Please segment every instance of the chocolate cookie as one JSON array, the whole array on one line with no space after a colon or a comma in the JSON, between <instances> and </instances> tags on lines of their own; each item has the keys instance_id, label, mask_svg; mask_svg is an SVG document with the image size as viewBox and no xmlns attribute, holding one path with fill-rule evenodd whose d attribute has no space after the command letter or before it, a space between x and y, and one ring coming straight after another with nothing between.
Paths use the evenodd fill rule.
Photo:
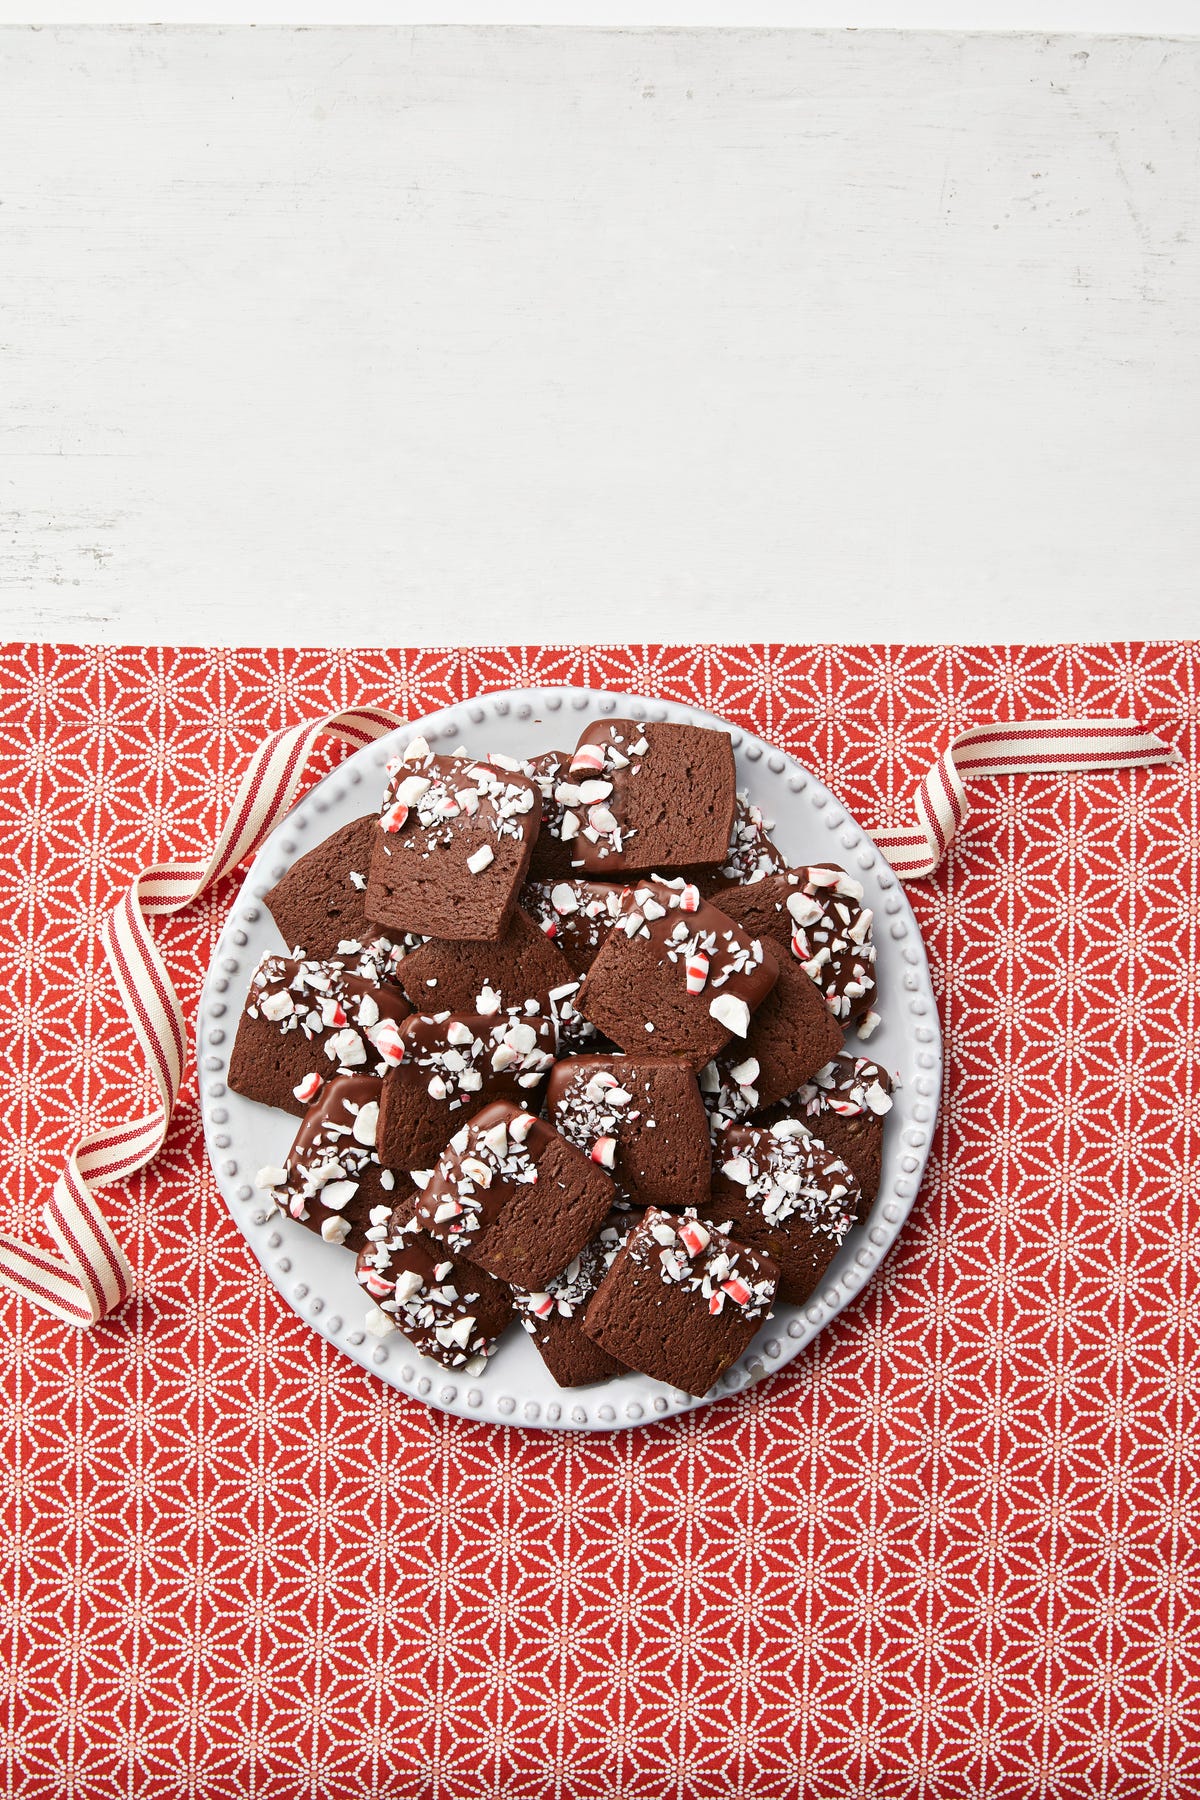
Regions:
<instances>
[{"instance_id":1,"label":"chocolate cookie","mask_svg":"<svg viewBox=\"0 0 1200 1800\"><path fill-rule=\"evenodd\" d=\"M591 1298L629 1232L642 1215L628 1212L611 1215L598 1234L543 1291L533 1292L514 1287L512 1295L518 1319L531 1338L555 1381L563 1388L590 1385L626 1372L625 1367L586 1336L584 1327Z\"/></svg>"},{"instance_id":2,"label":"chocolate cookie","mask_svg":"<svg viewBox=\"0 0 1200 1800\"><path fill-rule=\"evenodd\" d=\"M680 1216L652 1209L626 1239L591 1301L584 1324L585 1334L620 1363L696 1396L703 1397L746 1348L769 1315L779 1279L770 1257L733 1239L690 1213Z\"/></svg>"},{"instance_id":3,"label":"chocolate cookie","mask_svg":"<svg viewBox=\"0 0 1200 1800\"><path fill-rule=\"evenodd\" d=\"M703 1209L704 1215L768 1254L778 1267L781 1298L800 1305L811 1294L854 1221L860 1197L857 1180L846 1164L795 1120L784 1120L768 1128L734 1124L723 1134L718 1147L711 1202Z\"/></svg>"},{"instance_id":4,"label":"chocolate cookie","mask_svg":"<svg viewBox=\"0 0 1200 1800\"><path fill-rule=\"evenodd\" d=\"M424 739L417 739L389 767L389 780L373 844L366 896L367 913L388 931L487 941L500 939L512 915L540 825L541 800L536 784L513 759L494 754L489 759L433 755Z\"/></svg>"},{"instance_id":5,"label":"chocolate cookie","mask_svg":"<svg viewBox=\"0 0 1200 1800\"><path fill-rule=\"evenodd\" d=\"M385 1167L408 1170L429 1168L462 1122L496 1099L508 1099L526 1110L538 1110L542 1088L556 1052L556 1029L549 1011L532 998L525 1006L504 1010L492 990L484 990L491 1004L487 1010L464 1014L414 1014L401 1027L402 1059L384 1080L377 1151Z\"/></svg>"},{"instance_id":6,"label":"chocolate cookie","mask_svg":"<svg viewBox=\"0 0 1200 1800\"><path fill-rule=\"evenodd\" d=\"M761 880L765 875L786 870L786 859L770 837L774 822L766 819L760 807L750 801L748 794L741 792L737 797L731 835L724 862L716 868L699 866L681 871L687 878L696 882L705 896L717 898L729 885L749 885Z\"/></svg>"},{"instance_id":7,"label":"chocolate cookie","mask_svg":"<svg viewBox=\"0 0 1200 1800\"><path fill-rule=\"evenodd\" d=\"M228 1086L248 1098L303 1116L328 1079L340 1073L362 1072L381 1075L400 1058L399 1027L411 1010L399 989L348 973L342 962L267 956L255 971L239 1022L229 1067Z\"/></svg>"},{"instance_id":8,"label":"chocolate cookie","mask_svg":"<svg viewBox=\"0 0 1200 1800\"><path fill-rule=\"evenodd\" d=\"M728 733L713 728L613 719L595 722L583 731L569 765L566 782L556 790L566 807L561 834L573 848L575 871L605 879L627 871L659 871L694 865L720 865L730 844L736 795L734 760Z\"/></svg>"},{"instance_id":9,"label":"chocolate cookie","mask_svg":"<svg viewBox=\"0 0 1200 1800\"><path fill-rule=\"evenodd\" d=\"M569 752L549 751L529 758L522 766L536 783L541 799L541 826L534 846L527 879L552 881L570 877L572 873L572 848L563 840L562 831L567 808L557 797L557 788L567 780L566 769L571 756Z\"/></svg>"},{"instance_id":10,"label":"chocolate cookie","mask_svg":"<svg viewBox=\"0 0 1200 1800\"><path fill-rule=\"evenodd\" d=\"M477 998L485 987L503 994L507 1003L516 1004L530 997L577 986L577 979L569 963L525 912L516 909L502 937L494 942L451 939L430 940L405 959L398 976L415 1009L425 1011L448 1009L454 1012L475 1012Z\"/></svg>"},{"instance_id":11,"label":"chocolate cookie","mask_svg":"<svg viewBox=\"0 0 1200 1800\"><path fill-rule=\"evenodd\" d=\"M504 1005L516 1005L535 995L548 995L559 1030L561 1051L597 1047L598 1031L579 1013L577 999L580 982L566 959L523 910L517 908L502 938L494 942L430 940L407 958L399 976L415 1009L425 1011L448 1009L458 1014L479 1011L479 997L488 990L503 997Z\"/></svg>"},{"instance_id":12,"label":"chocolate cookie","mask_svg":"<svg viewBox=\"0 0 1200 1800\"><path fill-rule=\"evenodd\" d=\"M844 1033L816 989L793 958L780 955L778 981L753 1014L745 1040L731 1043L715 1060L715 1080L702 1070L701 1088L715 1123L719 1116L736 1119L796 1092L798 1086L840 1050Z\"/></svg>"},{"instance_id":13,"label":"chocolate cookie","mask_svg":"<svg viewBox=\"0 0 1200 1800\"><path fill-rule=\"evenodd\" d=\"M480 1373L514 1314L510 1290L478 1267L449 1255L444 1245L419 1228L415 1218L416 1194L411 1193L392 1212L386 1226L372 1228L372 1242L358 1254L357 1279L369 1296L394 1322L420 1354L471 1376Z\"/></svg>"},{"instance_id":14,"label":"chocolate cookie","mask_svg":"<svg viewBox=\"0 0 1200 1800\"><path fill-rule=\"evenodd\" d=\"M875 947L872 935L873 913L862 905L863 887L837 866L801 866L747 886L723 889L719 904L750 930L788 946L794 958L818 987L834 1017L847 1029L857 1026L861 1036L870 1034L868 1019L875 991Z\"/></svg>"},{"instance_id":15,"label":"chocolate cookie","mask_svg":"<svg viewBox=\"0 0 1200 1800\"><path fill-rule=\"evenodd\" d=\"M892 1106L893 1079L878 1063L866 1058L845 1054L834 1057L793 1095L754 1115L753 1122L767 1126L787 1117L797 1118L854 1172L861 1188L860 1218L874 1199L880 1186L884 1121Z\"/></svg>"},{"instance_id":16,"label":"chocolate cookie","mask_svg":"<svg viewBox=\"0 0 1200 1800\"><path fill-rule=\"evenodd\" d=\"M603 942L578 995L579 1010L624 1049L636 1054L652 1041L655 1054L679 1057L695 1070L713 1058L733 1035L745 1040L753 1013L779 977L776 952L701 897L694 884L649 879L624 892L621 918Z\"/></svg>"},{"instance_id":17,"label":"chocolate cookie","mask_svg":"<svg viewBox=\"0 0 1200 1800\"><path fill-rule=\"evenodd\" d=\"M637 1206L683 1207L700 1205L709 1195L711 1163L707 1118L693 1073L682 1064L667 1058L592 1054L558 1062L551 1071L546 1091L546 1115L562 1136L611 1173L617 1195Z\"/></svg>"},{"instance_id":18,"label":"chocolate cookie","mask_svg":"<svg viewBox=\"0 0 1200 1800\"><path fill-rule=\"evenodd\" d=\"M590 1241L610 1208L614 1194L610 1178L545 1122L505 1101L486 1107L458 1131L437 1162L419 1199L416 1216L422 1226L455 1252L500 1278L533 1291L544 1289Z\"/></svg>"},{"instance_id":19,"label":"chocolate cookie","mask_svg":"<svg viewBox=\"0 0 1200 1800\"><path fill-rule=\"evenodd\" d=\"M403 955L422 941L417 935L403 933L390 938L367 916L365 902L372 847L378 828L378 816L372 812L335 831L294 863L263 900L289 948L302 957L324 960L339 958L352 970L381 979L390 978ZM370 953L371 966L354 970L354 960Z\"/></svg>"},{"instance_id":20,"label":"chocolate cookie","mask_svg":"<svg viewBox=\"0 0 1200 1800\"><path fill-rule=\"evenodd\" d=\"M367 1245L369 1228L388 1222L394 1202L395 1175L380 1167L375 1149L381 1081L373 1076L337 1076L327 1082L305 1114L283 1168L268 1166L259 1172L255 1185L272 1199L281 1212L301 1222L324 1239L356 1251Z\"/></svg>"},{"instance_id":21,"label":"chocolate cookie","mask_svg":"<svg viewBox=\"0 0 1200 1800\"><path fill-rule=\"evenodd\" d=\"M609 931L620 916L623 888L615 884L566 879L555 881L528 881L521 891L521 905L561 952L577 975L586 973Z\"/></svg>"}]
</instances>

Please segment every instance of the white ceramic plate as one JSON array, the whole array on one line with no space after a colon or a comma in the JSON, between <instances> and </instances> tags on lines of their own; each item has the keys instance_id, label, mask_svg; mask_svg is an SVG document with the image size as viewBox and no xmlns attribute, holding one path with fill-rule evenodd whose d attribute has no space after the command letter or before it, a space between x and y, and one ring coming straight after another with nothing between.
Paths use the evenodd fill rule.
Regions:
<instances>
[{"instance_id":1,"label":"white ceramic plate","mask_svg":"<svg viewBox=\"0 0 1200 1800\"><path fill-rule=\"evenodd\" d=\"M380 1378L437 1408L478 1419L554 1429L607 1430L667 1417L733 1393L790 1362L864 1286L892 1246L914 1201L932 1139L941 1081L940 1033L926 955L911 908L885 858L826 788L792 759L711 715L680 705L569 687L512 691L468 702L419 720L352 756L302 800L257 854L219 942L202 993L199 1026L200 1095L207 1148L222 1194L253 1252L288 1305L325 1338ZM462 742L475 754L570 749L585 722L611 715L719 725L730 731L741 788L775 821L774 837L790 863L840 861L861 882L876 916L879 1027L866 1050L899 1078L894 1106L886 1121L882 1184L869 1218L854 1229L817 1291L801 1309L782 1304L704 1402L637 1374L583 1389L560 1390L519 1324L510 1328L483 1373L467 1378L419 1356L398 1331L379 1341L363 1330L368 1307L354 1277L354 1257L291 1220L266 1212L252 1182L258 1168L282 1163L297 1125L291 1116L228 1092L225 1079L228 1058L251 973L263 955L287 949L261 899L295 860L334 830L378 805L387 759L418 733L443 752Z\"/></svg>"}]
</instances>

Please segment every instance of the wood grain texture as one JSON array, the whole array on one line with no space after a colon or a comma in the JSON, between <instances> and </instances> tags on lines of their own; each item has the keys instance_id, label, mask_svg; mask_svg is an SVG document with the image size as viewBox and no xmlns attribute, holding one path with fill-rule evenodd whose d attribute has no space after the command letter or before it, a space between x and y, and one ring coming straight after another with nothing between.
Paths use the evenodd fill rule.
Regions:
<instances>
[{"instance_id":1,"label":"wood grain texture","mask_svg":"<svg viewBox=\"0 0 1200 1800\"><path fill-rule=\"evenodd\" d=\"M795 32L605 32L490 29L237 29L11 29L0 33L0 619L5 635L153 641L408 643L535 640L1096 637L1195 630L1200 346L1197 143L1200 139L1200 41Z\"/></svg>"}]
</instances>

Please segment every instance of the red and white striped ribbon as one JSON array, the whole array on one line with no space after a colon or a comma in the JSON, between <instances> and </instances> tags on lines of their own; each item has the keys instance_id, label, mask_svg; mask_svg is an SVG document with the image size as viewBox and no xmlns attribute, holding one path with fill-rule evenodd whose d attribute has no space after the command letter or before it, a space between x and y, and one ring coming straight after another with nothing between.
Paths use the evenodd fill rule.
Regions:
<instances>
[{"instance_id":1,"label":"red and white striped ribbon","mask_svg":"<svg viewBox=\"0 0 1200 1800\"><path fill-rule=\"evenodd\" d=\"M59 1247L60 1256L0 1233L0 1283L70 1325L86 1329L123 1304L132 1290L132 1271L92 1189L126 1179L153 1159L162 1145L182 1081L187 1049L184 1014L145 919L180 911L250 854L289 811L317 737L328 733L357 750L402 723L398 715L366 705L316 719L276 733L256 750L209 858L204 862L163 864L142 871L107 918L101 934L116 985L158 1091L159 1103L149 1114L128 1123L95 1127L75 1146L43 1212L47 1230Z\"/></svg>"},{"instance_id":2,"label":"red and white striped ribbon","mask_svg":"<svg viewBox=\"0 0 1200 1800\"><path fill-rule=\"evenodd\" d=\"M153 1159L163 1143L182 1080L187 1049L183 1011L146 923L147 917L179 912L251 853L289 811L316 739L326 733L358 749L403 722L383 708L362 705L275 733L254 753L227 820L206 862L156 865L140 874L107 919L101 935L119 993L160 1096L157 1108L131 1123L96 1127L74 1149L43 1213L59 1256L0 1233L0 1283L67 1324L86 1329L123 1304L132 1290L132 1271L92 1189L125 1180ZM1036 720L980 727L958 736L922 782L916 798L917 823L907 830L885 829L873 835L903 880L931 874L969 812L961 776L1154 766L1181 760L1174 750L1130 720Z\"/></svg>"},{"instance_id":3,"label":"red and white striped ribbon","mask_svg":"<svg viewBox=\"0 0 1200 1800\"><path fill-rule=\"evenodd\" d=\"M1027 719L977 727L958 734L923 779L915 797L916 820L911 827L874 830L872 837L903 881L931 875L970 813L962 777L1110 770L1123 767L1144 768L1182 761L1179 753L1131 719Z\"/></svg>"}]
</instances>

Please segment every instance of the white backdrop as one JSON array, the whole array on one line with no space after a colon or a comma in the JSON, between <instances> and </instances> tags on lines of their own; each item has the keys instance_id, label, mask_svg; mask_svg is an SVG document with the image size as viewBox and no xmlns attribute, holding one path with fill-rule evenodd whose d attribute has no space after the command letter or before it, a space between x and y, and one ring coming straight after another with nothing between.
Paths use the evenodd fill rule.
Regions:
<instances>
[{"instance_id":1,"label":"white backdrop","mask_svg":"<svg viewBox=\"0 0 1200 1800\"><path fill-rule=\"evenodd\" d=\"M673 26L730 27L779 26L786 27L999 32L1024 31L1179 35L1196 32L1200 23L1195 0L342 0L336 7L328 0L157 0L29 0L0 0L0 22L280 24L553 24L651 29Z\"/></svg>"},{"instance_id":2,"label":"white backdrop","mask_svg":"<svg viewBox=\"0 0 1200 1800\"><path fill-rule=\"evenodd\" d=\"M1196 41L741 31L234 30L0 32L0 345L0 610L5 634L174 641L397 642L660 638L1026 638L1195 632L1198 517L1200 46Z\"/></svg>"}]
</instances>

